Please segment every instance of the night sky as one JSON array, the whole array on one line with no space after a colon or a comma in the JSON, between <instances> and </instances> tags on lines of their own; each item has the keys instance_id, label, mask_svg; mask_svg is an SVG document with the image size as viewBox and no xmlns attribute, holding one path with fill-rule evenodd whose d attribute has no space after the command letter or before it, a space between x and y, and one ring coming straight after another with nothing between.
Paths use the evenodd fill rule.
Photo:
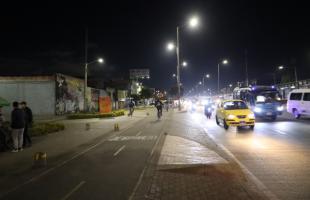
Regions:
<instances>
[{"instance_id":1,"label":"night sky","mask_svg":"<svg viewBox=\"0 0 310 200\"><path fill-rule=\"evenodd\" d=\"M176 55L166 51L166 42L175 40L175 26L187 23L187 18L196 13L201 19L201 26L196 30L190 30L185 27L181 30L180 37L181 44L180 49L181 57L188 61L189 67L181 71L181 81L188 90L200 81L203 74L210 73L212 78L207 84L215 89L217 81L217 62L222 58L228 58L231 64L221 67L221 74L222 86L245 80L244 63L244 51L248 50L248 62L250 79L256 78L260 84L273 83L272 74L278 65L297 66L299 79L310 78L310 15L306 3L302 4L296 1L288 3L283 1L230 1L113 1L115 3L106 3L87 5L82 7L57 5L37 7L33 6L7 7L1 11L0 54L0 75L43 75L58 72L76 76L83 76L84 50L84 32L87 25L89 33L89 62L101 56L107 61L105 65L91 65L90 77L104 77L108 79L127 77L130 68L149 68L151 72L151 79L145 83L152 87L169 88L176 81L171 77L176 70ZM277 76L279 82L281 75L278 71Z\"/></svg>"}]
</instances>

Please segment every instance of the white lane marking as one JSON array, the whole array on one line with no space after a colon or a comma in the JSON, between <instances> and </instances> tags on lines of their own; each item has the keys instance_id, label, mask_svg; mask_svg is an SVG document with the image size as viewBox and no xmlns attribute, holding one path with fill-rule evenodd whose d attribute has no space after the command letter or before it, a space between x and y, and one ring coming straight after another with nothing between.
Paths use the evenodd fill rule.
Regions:
<instances>
[{"instance_id":1,"label":"white lane marking","mask_svg":"<svg viewBox=\"0 0 310 200\"><path fill-rule=\"evenodd\" d=\"M85 184L85 181L81 181L78 185L74 187L71 191L64 196L61 200L66 200L75 192L81 187Z\"/></svg>"},{"instance_id":2,"label":"white lane marking","mask_svg":"<svg viewBox=\"0 0 310 200\"><path fill-rule=\"evenodd\" d=\"M146 169L147 164L143 169L143 170L140 175L137 183L136 183L135 187L133 191L128 199L128 200L132 200L138 189L138 188L140 185L142 181L142 179L145 173Z\"/></svg>"},{"instance_id":3,"label":"white lane marking","mask_svg":"<svg viewBox=\"0 0 310 200\"><path fill-rule=\"evenodd\" d=\"M76 154L72 157L62 162L51 168L44 171L36 176L35 176L24 182L9 190L1 194L0 195L0 199L9 194L28 184L37 180L54 170L60 167L61 167L71 161L83 155L89 151L102 144L107 141L109 140L107 139L103 139L96 144L91 146L88 148ZM120 131L118 135L120 135L132 127L133 126L129 126L127 127L121 131ZM112 138L115 136L111 136L108 138Z\"/></svg>"},{"instance_id":4,"label":"white lane marking","mask_svg":"<svg viewBox=\"0 0 310 200\"><path fill-rule=\"evenodd\" d=\"M124 145L118 149L113 155L113 156L117 156L125 147L125 145Z\"/></svg>"},{"instance_id":5,"label":"white lane marking","mask_svg":"<svg viewBox=\"0 0 310 200\"><path fill-rule=\"evenodd\" d=\"M142 132L143 131L139 131L136 135L136 136L140 136Z\"/></svg>"},{"instance_id":6,"label":"white lane marking","mask_svg":"<svg viewBox=\"0 0 310 200\"><path fill-rule=\"evenodd\" d=\"M132 200L134 197L141 183L146 170L148 166L149 165L147 164L146 164L143 169L143 170L140 175L138 181L135 186L133 191L128 199L128 200ZM159 135L158 139L157 140L152 148L152 150L147 160L147 163L149 162L148 161L152 158L153 154L154 153L157 146L161 137L163 137L164 132L163 132L165 125L166 127L167 121L165 121L161 132Z\"/></svg>"},{"instance_id":7,"label":"white lane marking","mask_svg":"<svg viewBox=\"0 0 310 200\"><path fill-rule=\"evenodd\" d=\"M156 140L157 136L118 136L108 139L108 141L122 141L137 140L147 141L152 140Z\"/></svg>"},{"instance_id":8,"label":"white lane marking","mask_svg":"<svg viewBox=\"0 0 310 200\"><path fill-rule=\"evenodd\" d=\"M247 169L247 167L240 162L225 146L221 144L216 142L214 138L215 137L209 137L212 138L214 142L232 158L240 167L243 171L254 183L260 190L261 191L266 195L268 199L273 200L279 200L277 196L270 191L257 177ZM206 130L204 127L203 129L206 131ZM206 134L210 135L206 132Z\"/></svg>"},{"instance_id":9,"label":"white lane marking","mask_svg":"<svg viewBox=\"0 0 310 200\"><path fill-rule=\"evenodd\" d=\"M283 131L279 130L276 130L274 131L283 135L285 135L288 134Z\"/></svg>"}]
</instances>

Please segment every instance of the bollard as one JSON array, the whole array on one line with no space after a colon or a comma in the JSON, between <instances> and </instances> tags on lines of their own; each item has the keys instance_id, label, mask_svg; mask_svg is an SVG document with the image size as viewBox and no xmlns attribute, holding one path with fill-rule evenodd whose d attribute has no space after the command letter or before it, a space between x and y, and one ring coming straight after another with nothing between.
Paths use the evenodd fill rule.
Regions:
<instances>
[{"instance_id":1,"label":"bollard","mask_svg":"<svg viewBox=\"0 0 310 200\"><path fill-rule=\"evenodd\" d=\"M119 131L119 126L117 122L115 125L114 123L114 131Z\"/></svg>"},{"instance_id":2,"label":"bollard","mask_svg":"<svg viewBox=\"0 0 310 200\"><path fill-rule=\"evenodd\" d=\"M149 116L149 112L147 112L146 115Z\"/></svg>"},{"instance_id":3,"label":"bollard","mask_svg":"<svg viewBox=\"0 0 310 200\"><path fill-rule=\"evenodd\" d=\"M85 125L85 130L90 130L90 125L91 124L87 123Z\"/></svg>"},{"instance_id":4,"label":"bollard","mask_svg":"<svg viewBox=\"0 0 310 200\"><path fill-rule=\"evenodd\" d=\"M33 157L33 167L36 168L41 167L45 167L47 163L47 153L43 152L36 152Z\"/></svg>"}]
</instances>

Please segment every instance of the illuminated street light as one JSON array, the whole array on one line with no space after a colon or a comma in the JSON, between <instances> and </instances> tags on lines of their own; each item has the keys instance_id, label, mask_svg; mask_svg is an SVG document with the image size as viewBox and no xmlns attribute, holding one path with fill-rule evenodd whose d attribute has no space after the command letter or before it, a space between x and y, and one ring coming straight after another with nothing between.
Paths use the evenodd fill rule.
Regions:
<instances>
[{"instance_id":1,"label":"illuminated street light","mask_svg":"<svg viewBox=\"0 0 310 200\"><path fill-rule=\"evenodd\" d=\"M219 95L220 87L220 64L222 63L224 65L228 64L228 60L227 59L223 59L225 60L222 60L222 62L219 62L218 65L218 86L217 90L219 91L217 91Z\"/></svg>"},{"instance_id":2,"label":"illuminated street light","mask_svg":"<svg viewBox=\"0 0 310 200\"><path fill-rule=\"evenodd\" d=\"M192 28L196 28L199 24L199 20L197 16L194 16L190 18L189 21L189 26Z\"/></svg>"},{"instance_id":3,"label":"illuminated street light","mask_svg":"<svg viewBox=\"0 0 310 200\"><path fill-rule=\"evenodd\" d=\"M97 63L97 62L100 63L104 63L104 60L101 58L97 58L99 59L90 62L86 62L85 64L84 79L84 109L86 112L87 104L86 98L87 94L86 96L87 85L88 67L90 64Z\"/></svg>"},{"instance_id":4,"label":"illuminated street light","mask_svg":"<svg viewBox=\"0 0 310 200\"><path fill-rule=\"evenodd\" d=\"M171 42L170 41L167 45L167 50L170 51L174 50L175 49L175 45Z\"/></svg>"},{"instance_id":5,"label":"illuminated street light","mask_svg":"<svg viewBox=\"0 0 310 200\"><path fill-rule=\"evenodd\" d=\"M298 85L297 73L297 69L295 65L295 67L289 67L281 65L281 66L278 67L279 70L284 70L286 68L295 70L294 71L295 81Z\"/></svg>"},{"instance_id":6,"label":"illuminated street light","mask_svg":"<svg viewBox=\"0 0 310 200\"><path fill-rule=\"evenodd\" d=\"M183 67L186 67L187 66L187 62L185 61L183 61L182 64Z\"/></svg>"},{"instance_id":7,"label":"illuminated street light","mask_svg":"<svg viewBox=\"0 0 310 200\"><path fill-rule=\"evenodd\" d=\"M203 76L202 82L203 84L203 90L205 87L205 78L209 79L210 78L210 74L205 74L207 75Z\"/></svg>"},{"instance_id":8,"label":"illuminated street light","mask_svg":"<svg viewBox=\"0 0 310 200\"><path fill-rule=\"evenodd\" d=\"M180 59L179 46L180 48L179 39L179 31L182 26L177 26L176 29L176 45L172 44L174 43L170 43L167 45L167 49L170 51L175 49L176 53L177 61L177 72L176 77L178 92L178 109L181 110L181 86L180 81L181 83L180 76L180 65L181 67ZM188 26L191 28L195 28L199 25L199 21L197 16L194 16L190 18L188 22Z\"/></svg>"},{"instance_id":9,"label":"illuminated street light","mask_svg":"<svg viewBox=\"0 0 310 200\"><path fill-rule=\"evenodd\" d=\"M104 63L104 60L101 58L100 57L97 61L100 63Z\"/></svg>"},{"instance_id":10,"label":"illuminated street light","mask_svg":"<svg viewBox=\"0 0 310 200\"><path fill-rule=\"evenodd\" d=\"M230 89L233 85L231 84L229 84Z\"/></svg>"}]
</instances>

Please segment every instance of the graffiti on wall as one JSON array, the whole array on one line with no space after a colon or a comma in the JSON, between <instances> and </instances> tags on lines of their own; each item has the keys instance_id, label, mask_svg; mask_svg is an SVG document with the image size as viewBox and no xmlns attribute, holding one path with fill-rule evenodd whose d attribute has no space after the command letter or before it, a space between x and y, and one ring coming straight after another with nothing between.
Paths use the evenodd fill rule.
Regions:
<instances>
[{"instance_id":1,"label":"graffiti on wall","mask_svg":"<svg viewBox=\"0 0 310 200\"><path fill-rule=\"evenodd\" d=\"M56 115L68 114L69 113L74 113L82 111L84 106L84 85L83 80L60 74L56 74L56 107L55 109Z\"/></svg>"},{"instance_id":2,"label":"graffiti on wall","mask_svg":"<svg viewBox=\"0 0 310 200\"><path fill-rule=\"evenodd\" d=\"M91 87L91 92L90 96L91 98L89 102L89 111L94 112L98 112L99 110L99 102L100 90L92 88Z\"/></svg>"},{"instance_id":3,"label":"graffiti on wall","mask_svg":"<svg viewBox=\"0 0 310 200\"><path fill-rule=\"evenodd\" d=\"M112 108L112 101L110 97L107 92L106 92L102 90L100 91L99 100L99 112L102 113L106 113L111 112Z\"/></svg>"}]
</instances>

